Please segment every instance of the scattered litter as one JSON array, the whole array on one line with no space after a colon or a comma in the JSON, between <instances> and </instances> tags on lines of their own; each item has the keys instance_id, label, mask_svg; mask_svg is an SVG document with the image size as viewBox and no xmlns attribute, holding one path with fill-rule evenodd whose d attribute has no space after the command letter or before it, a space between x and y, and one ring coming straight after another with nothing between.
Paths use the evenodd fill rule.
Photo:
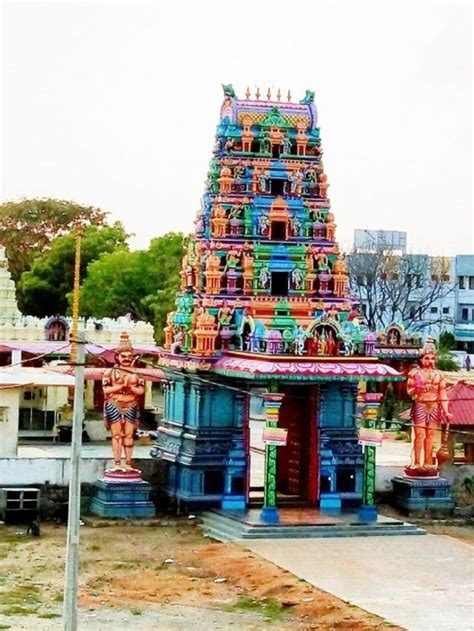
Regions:
<instances>
[{"instance_id":1,"label":"scattered litter","mask_svg":"<svg viewBox=\"0 0 474 631\"><path fill-rule=\"evenodd\" d=\"M208 535L207 533L202 536L205 538L209 538L209 533Z\"/></svg>"},{"instance_id":2,"label":"scattered litter","mask_svg":"<svg viewBox=\"0 0 474 631\"><path fill-rule=\"evenodd\" d=\"M214 580L214 583L222 583L227 581L227 579L223 577L219 577Z\"/></svg>"},{"instance_id":3,"label":"scattered litter","mask_svg":"<svg viewBox=\"0 0 474 631\"><path fill-rule=\"evenodd\" d=\"M191 520L196 518L197 517L193 514L191 514L188 516L188 520Z\"/></svg>"},{"instance_id":4,"label":"scattered litter","mask_svg":"<svg viewBox=\"0 0 474 631\"><path fill-rule=\"evenodd\" d=\"M89 618L93 618L97 617L97 614L95 613L91 613L86 616Z\"/></svg>"},{"instance_id":5,"label":"scattered litter","mask_svg":"<svg viewBox=\"0 0 474 631\"><path fill-rule=\"evenodd\" d=\"M25 534L24 532L19 531L15 533L17 536L21 536Z\"/></svg>"},{"instance_id":6,"label":"scattered litter","mask_svg":"<svg viewBox=\"0 0 474 631\"><path fill-rule=\"evenodd\" d=\"M303 597L302 602L311 602L315 599L312 597L306 597L308 598L304 598Z\"/></svg>"},{"instance_id":7,"label":"scattered litter","mask_svg":"<svg viewBox=\"0 0 474 631\"><path fill-rule=\"evenodd\" d=\"M186 570L191 571L195 571L198 569L192 566L188 566L187 565Z\"/></svg>"},{"instance_id":8,"label":"scattered litter","mask_svg":"<svg viewBox=\"0 0 474 631\"><path fill-rule=\"evenodd\" d=\"M165 560L164 563L169 564L176 562L174 560L174 559L169 558Z\"/></svg>"},{"instance_id":9,"label":"scattered litter","mask_svg":"<svg viewBox=\"0 0 474 631\"><path fill-rule=\"evenodd\" d=\"M96 597L100 594L96 591L92 591L91 594L92 596Z\"/></svg>"},{"instance_id":10,"label":"scattered litter","mask_svg":"<svg viewBox=\"0 0 474 631\"><path fill-rule=\"evenodd\" d=\"M81 520L79 520L79 526L84 526L85 524L86 523Z\"/></svg>"}]
</instances>

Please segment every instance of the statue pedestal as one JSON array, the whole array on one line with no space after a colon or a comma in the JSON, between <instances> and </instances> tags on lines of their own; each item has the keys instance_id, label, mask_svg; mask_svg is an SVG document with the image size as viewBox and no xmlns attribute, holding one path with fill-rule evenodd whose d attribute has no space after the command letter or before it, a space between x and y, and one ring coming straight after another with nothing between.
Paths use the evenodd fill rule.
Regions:
<instances>
[{"instance_id":1,"label":"statue pedestal","mask_svg":"<svg viewBox=\"0 0 474 631\"><path fill-rule=\"evenodd\" d=\"M142 480L141 476L133 475L128 477L123 475L112 478L108 478L106 473L105 477L97 481L94 486L94 494L89 507L90 512L104 517L121 518L125 519L130 518L141 518L154 517L156 513L154 504L149 500L149 496L151 489L151 485L147 482Z\"/></svg>"},{"instance_id":2,"label":"statue pedestal","mask_svg":"<svg viewBox=\"0 0 474 631\"><path fill-rule=\"evenodd\" d=\"M451 488L447 479L441 477L431 478L396 477L392 479L393 489L393 497L395 505L409 513L419 512L422 513L427 511L450 512L454 506L454 501L451 495Z\"/></svg>"}]
</instances>

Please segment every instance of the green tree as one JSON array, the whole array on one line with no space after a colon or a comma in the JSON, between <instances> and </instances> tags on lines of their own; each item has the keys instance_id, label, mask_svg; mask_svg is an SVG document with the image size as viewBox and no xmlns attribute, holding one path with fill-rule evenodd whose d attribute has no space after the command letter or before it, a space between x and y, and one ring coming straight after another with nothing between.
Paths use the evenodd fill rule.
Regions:
<instances>
[{"instance_id":1,"label":"green tree","mask_svg":"<svg viewBox=\"0 0 474 631\"><path fill-rule=\"evenodd\" d=\"M100 226L105 225L108 213L98 208L85 206L69 201L45 198L43 199L25 199L18 201L8 201L0 205L0 244L4 245L9 262L9 268L15 281L19 279L22 273L30 269L36 256L43 253L50 248L56 237L69 233L79 219L84 225L91 225Z\"/></svg>"},{"instance_id":2,"label":"green tree","mask_svg":"<svg viewBox=\"0 0 474 631\"><path fill-rule=\"evenodd\" d=\"M86 316L105 317L117 317L129 312L135 318L149 321L154 324L158 342L162 341L167 312L173 309L180 278L179 273L185 238L181 233L169 233L152 240L148 250L130 251L124 248L103 256L89 265L86 278L81 288L81 313Z\"/></svg>"},{"instance_id":3,"label":"green tree","mask_svg":"<svg viewBox=\"0 0 474 631\"><path fill-rule=\"evenodd\" d=\"M68 294L72 293L73 283L76 239L74 231L54 239L51 244L50 249L34 259L31 270L24 272L17 285L17 294L20 310L24 313L41 317L58 314L65 314L68 309ZM126 244L128 236L120 222L111 226L89 226L85 228L81 250L81 278L85 278L88 265L105 253L113 252L118 248L127 248Z\"/></svg>"},{"instance_id":4,"label":"green tree","mask_svg":"<svg viewBox=\"0 0 474 631\"><path fill-rule=\"evenodd\" d=\"M453 356L450 351L454 349L455 345L455 339L453 334L445 331L441 333L438 344L437 367L441 370L455 372L459 371L459 367L455 361Z\"/></svg>"}]
</instances>

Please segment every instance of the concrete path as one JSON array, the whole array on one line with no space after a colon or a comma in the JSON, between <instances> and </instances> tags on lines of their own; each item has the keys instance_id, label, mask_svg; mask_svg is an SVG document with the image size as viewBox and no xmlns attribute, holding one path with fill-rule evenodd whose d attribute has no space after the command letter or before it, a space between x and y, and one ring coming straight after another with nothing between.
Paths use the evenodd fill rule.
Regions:
<instances>
[{"instance_id":1,"label":"concrete path","mask_svg":"<svg viewBox=\"0 0 474 631\"><path fill-rule=\"evenodd\" d=\"M426 536L378 537L335 539L257 540L245 542L250 549L315 586L335 595L410 631L474 631L474 546L447 536L428 535Z\"/></svg>"}]
</instances>

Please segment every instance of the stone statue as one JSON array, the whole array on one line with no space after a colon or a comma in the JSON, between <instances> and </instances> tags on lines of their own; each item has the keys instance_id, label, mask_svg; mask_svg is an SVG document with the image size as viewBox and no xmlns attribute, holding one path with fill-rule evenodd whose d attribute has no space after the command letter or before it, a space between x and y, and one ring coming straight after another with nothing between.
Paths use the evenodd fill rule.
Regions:
<instances>
[{"instance_id":1,"label":"stone statue","mask_svg":"<svg viewBox=\"0 0 474 631\"><path fill-rule=\"evenodd\" d=\"M413 400L411 415L414 433L414 463L405 469L405 474L410 477L438 476L437 467L433 460L433 437L436 426L450 421L452 415L449 411L449 405L444 377L436 367L436 360L437 352L433 338L428 337L421 352L421 367L417 366L409 372L407 384L407 392Z\"/></svg>"},{"instance_id":2,"label":"stone statue","mask_svg":"<svg viewBox=\"0 0 474 631\"><path fill-rule=\"evenodd\" d=\"M102 381L104 396L104 422L107 429L111 431L114 463L114 471L120 471L132 473L138 472L132 466L132 455L134 443L134 438L139 422L139 400L145 391L144 382L133 368L134 360L133 351L128 333L124 332L120 334L120 342L115 352L116 358L115 367L105 370ZM122 451L125 456L125 468L122 468Z\"/></svg>"}]
</instances>

